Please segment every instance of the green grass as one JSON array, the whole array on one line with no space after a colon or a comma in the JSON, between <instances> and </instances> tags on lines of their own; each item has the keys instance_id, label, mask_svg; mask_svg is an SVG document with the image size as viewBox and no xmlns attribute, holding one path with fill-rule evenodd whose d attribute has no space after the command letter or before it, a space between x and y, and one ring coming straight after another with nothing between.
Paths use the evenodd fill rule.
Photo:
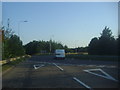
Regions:
<instances>
[{"instance_id":1,"label":"green grass","mask_svg":"<svg viewBox=\"0 0 120 90\"><path fill-rule=\"evenodd\" d=\"M34 54L37 55L41 56L48 55L53 55L53 53L36 53L38 54Z\"/></svg>"},{"instance_id":2,"label":"green grass","mask_svg":"<svg viewBox=\"0 0 120 90\"><path fill-rule=\"evenodd\" d=\"M21 62L26 61L24 60L28 59L27 55L26 57L18 59L14 61L12 61L8 63L2 65L2 72L6 71L7 69L11 68L16 65L20 63Z\"/></svg>"},{"instance_id":3,"label":"green grass","mask_svg":"<svg viewBox=\"0 0 120 90\"><path fill-rule=\"evenodd\" d=\"M107 61L118 61L118 56L106 56L92 55L87 55L73 54L69 54L71 55L66 55L67 58L72 58L82 60L94 60Z\"/></svg>"}]
</instances>

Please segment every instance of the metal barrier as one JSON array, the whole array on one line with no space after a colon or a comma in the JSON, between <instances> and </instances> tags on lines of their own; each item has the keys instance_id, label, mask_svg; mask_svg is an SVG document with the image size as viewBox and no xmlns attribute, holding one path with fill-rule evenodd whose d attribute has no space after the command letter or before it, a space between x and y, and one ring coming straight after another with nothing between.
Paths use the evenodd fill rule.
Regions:
<instances>
[{"instance_id":1,"label":"metal barrier","mask_svg":"<svg viewBox=\"0 0 120 90\"><path fill-rule=\"evenodd\" d=\"M21 58L25 58L25 56L21 56L23 57L10 58L9 60L2 60L0 61L0 65L2 65L8 63L10 61L14 61ZM30 57L32 56L28 55L26 56Z\"/></svg>"}]
</instances>

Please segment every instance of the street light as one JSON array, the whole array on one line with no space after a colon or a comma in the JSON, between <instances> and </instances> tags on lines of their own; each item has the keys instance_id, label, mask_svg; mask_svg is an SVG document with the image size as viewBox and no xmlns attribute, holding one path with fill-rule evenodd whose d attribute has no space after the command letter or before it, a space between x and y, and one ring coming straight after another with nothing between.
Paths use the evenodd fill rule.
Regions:
<instances>
[{"instance_id":1,"label":"street light","mask_svg":"<svg viewBox=\"0 0 120 90\"><path fill-rule=\"evenodd\" d=\"M50 54L52 49L51 47L52 37L54 37L54 36L53 34L50 38L50 43L49 41L50 45Z\"/></svg>"},{"instance_id":2,"label":"street light","mask_svg":"<svg viewBox=\"0 0 120 90\"><path fill-rule=\"evenodd\" d=\"M20 23L29 22L26 20L24 21L19 21L18 24L18 35L20 38Z\"/></svg>"}]
</instances>

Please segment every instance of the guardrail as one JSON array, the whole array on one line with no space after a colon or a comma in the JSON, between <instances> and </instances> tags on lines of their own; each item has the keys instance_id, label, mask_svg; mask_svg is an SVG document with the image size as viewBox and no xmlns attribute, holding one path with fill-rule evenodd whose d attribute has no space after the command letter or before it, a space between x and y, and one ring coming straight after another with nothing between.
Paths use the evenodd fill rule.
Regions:
<instances>
[{"instance_id":1,"label":"guardrail","mask_svg":"<svg viewBox=\"0 0 120 90\"><path fill-rule=\"evenodd\" d=\"M2 60L0 61L0 65L6 64L7 63L11 61L14 61L21 58L25 58L26 56L31 57L30 55L26 55L24 56L13 58L11 58L7 60Z\"/></svg>"}]
</instances>

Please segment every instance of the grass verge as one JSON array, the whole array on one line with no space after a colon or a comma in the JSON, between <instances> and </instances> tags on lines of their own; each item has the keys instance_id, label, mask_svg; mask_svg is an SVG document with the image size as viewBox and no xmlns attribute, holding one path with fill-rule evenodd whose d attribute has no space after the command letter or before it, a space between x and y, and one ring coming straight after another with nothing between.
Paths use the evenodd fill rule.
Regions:
<instances>
[{"instance_id":1,"label":"grass verge","mask_svg":"<svg viewBox=\"0 0 120 90\"><path fill-rule=\"evenodd\" d=\"M92 55L86 55L74 54L70 54L65 56L68 58L72 58L82 60L94 60L107 61L118 61L118 58L120 58L120 56L106 56Z\"/></svg>"}]
</instances>

